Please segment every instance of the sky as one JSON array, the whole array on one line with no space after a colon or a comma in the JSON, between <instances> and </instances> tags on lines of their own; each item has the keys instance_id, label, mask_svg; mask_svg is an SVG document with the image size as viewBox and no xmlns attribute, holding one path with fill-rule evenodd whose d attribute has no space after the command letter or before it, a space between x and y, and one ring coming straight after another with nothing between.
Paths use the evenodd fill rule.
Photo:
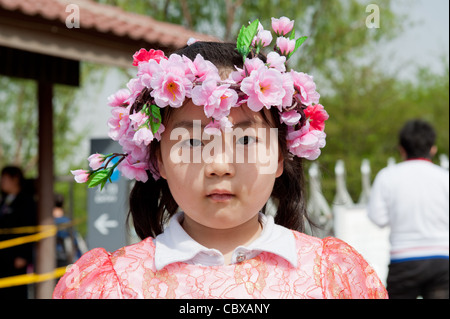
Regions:
<instances>
[{"instance_id":1,"label":"sky","mask_svg":"<svg viewBox=\"0 0 450 319\"><path fill-rule=\"evenodd\" d=\"M401 34L395 39L388 44L386 49L391 52L395 52L394 57L394 61L409 61L414 62L400 76L410 76L413 72L414 68L413 64L431 68L435 72L440 73L442 66L440 59L441 55L446 55L447 62L449 55L449 0L394 0L394 11L406 15L408 20L414 24L411 26L406 26ZM382 26L382 11L380 11L381 28Z\"/></svg>"},{"instance_id":2,"label":"sky","mask_svg":"<svg viewBox=\"0 0 450 319\"><path fill-rule=\"evenodd\" d=\"M393 10L407 17L405 24L412 23L414 25L407 25L397 38L383 46L377 48L383 55L383 65L389 69L389 63L401 63L402 67L398 77L409 78L413 77L417 65L431 68L433 72L440 73L442 68L441 56L445 54L447 62L449 58L449 0L394 0ZM83 141L82 149L78 154L83 158L89 156L89 138L107 138L108 127L107 122L110 115L110 109L107 105L107 97L121 88L116 71L113 70L107 77L101 89L96 88L85 94L86 103L79 103L83 106L75 123L81 127L90 126L90 136ZM383 28L383 8L380 7L380 28Z\"/></svg>"}]
</instances>

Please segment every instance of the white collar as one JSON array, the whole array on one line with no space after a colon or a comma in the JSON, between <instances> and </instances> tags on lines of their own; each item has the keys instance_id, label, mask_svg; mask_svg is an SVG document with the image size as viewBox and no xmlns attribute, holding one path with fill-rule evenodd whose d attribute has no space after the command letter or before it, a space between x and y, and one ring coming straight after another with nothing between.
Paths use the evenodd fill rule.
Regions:
<instances>
[{"instance_id":1,"label":"white collar","mask_svg":"<svg viewBox=\"0 0 450 319\"><path fill-rule=\"evenodd\" d=\"M180 224L184 217L184 212L178 212L172 218L162 234L158 235L154 240L155 244L155 266L158 271L171 263L180 262L184 262L192 264L198 264L206 266L219 266L224 265L224 257L218 250L205 247L194 240L187 234ZM260 219L263 229L259 237L247 246L238 246L234 251L232 257L232 263L240 262L240 257L247 259L253 258L263 251L275 254L285 259L295 267L297 267L297 253L294 236L291 230L275 224L272 216L266 216L260 212Z\"/></svg>"}]
</instances>

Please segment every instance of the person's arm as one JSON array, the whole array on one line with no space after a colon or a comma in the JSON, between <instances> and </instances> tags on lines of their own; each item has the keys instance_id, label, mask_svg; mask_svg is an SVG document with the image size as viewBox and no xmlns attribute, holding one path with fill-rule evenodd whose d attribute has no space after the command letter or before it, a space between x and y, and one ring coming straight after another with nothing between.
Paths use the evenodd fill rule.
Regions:
<instances>
[{"instance_id":1,"label":"person's arm","mask_svg":"<svg viewBox=\"0 0 450 319\"><path fill-rule=\"evenodd\" d=\"M368 218L375 224L380 227L386 227L389 223L388 199L389 197L389 186L386 181L386 171L382 169L376 177L372 186L370 194L369 201L367 206L367 210Z\"/></svg>"}]
</instances>

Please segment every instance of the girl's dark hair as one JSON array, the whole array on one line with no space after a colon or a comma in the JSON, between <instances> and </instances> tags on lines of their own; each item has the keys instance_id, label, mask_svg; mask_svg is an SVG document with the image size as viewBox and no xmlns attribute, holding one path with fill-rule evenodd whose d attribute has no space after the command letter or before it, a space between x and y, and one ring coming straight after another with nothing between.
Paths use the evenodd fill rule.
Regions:
<instances>
[{"instance_id":1,"label":"girl's dark hair","mask_svg":"<svg viewBox=\"0 0 450 319\"><path fill-rule=\"evenodd\" d=\"M271 108L270 112L273 119L268 119L264 112L260 112L264 119L278 128L279 149L284 159L284 170L282 175L276 179L271 196L277 206L275 218L275 223L288 228L302 232L305 230L305 223L308 219L306 208L303 166L302 159L289 154L286 143L287 126L280 124L279 116L277 108ZM155 181L149 173L149 179L145 183L136 181L130 195L128 219L131 215L137 235L142 239L150 236L154 237L163 232L164 224L177 212L178 206L171 194L166 180L162 178ZM203 58L210 61L219 69L232 69L243 66L242 56L236 51L234 43L204 42L196 42L173 53L187 56L193 61L197 54L201 54ZM149 146L149 151L152 155L150 166L157 167L156 155L159 151L159 143L154 141ZM145 94L141 94L133 106L131 110L140 110L145 103ZM169 108L162 108L161 113L163 120L167 120ZM257 56L265 62L266 57L260 54ZM265 213L265 207L261 210Z\"/></svg>"}]
</instances>

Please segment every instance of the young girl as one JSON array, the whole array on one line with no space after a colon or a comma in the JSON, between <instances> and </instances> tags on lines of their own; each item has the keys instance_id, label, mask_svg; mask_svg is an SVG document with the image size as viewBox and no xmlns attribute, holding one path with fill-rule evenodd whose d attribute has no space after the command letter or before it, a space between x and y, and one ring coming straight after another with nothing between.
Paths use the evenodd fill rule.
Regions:
<instances>
[{"instance_id":1,"label":"young girl","mask_svg":"<svg viewBox=\"0 0 450 319\"><path fill-rule=\"evenodd\" d=\"M113 116L109 122L111 137L125 149L123 154L93 155L89 158L92 171L77 170L73 172L77 181L103 187L116 167L127 177L136 181L130 196L130 217L142 241L110 253L101 248L93 249L81 257L60 280L54 291L54 298L387 298L386 291L373 269L352 247L335 238L319 239L303 234L304 224L307 220L303 181L302 158L316 159L325 143L324 121L329 117L319 100L312 77L304 73L286 70L286 61L306 38L294 39L293 22L284 17L272 20L272 27L278 37L274 51L264 56L258 52L272 42L272 34L262 28L257 20L241 30L236 44L195 42L166 58L161 51L141 50L134 55L134 63L138 68L137 77L129 81L128 90L121 90L110 98ZM276 206L275 218L265 213L269 198ZM116 157L120 158L113 166L110 161Z\"/></svg>"}]
</instances>

